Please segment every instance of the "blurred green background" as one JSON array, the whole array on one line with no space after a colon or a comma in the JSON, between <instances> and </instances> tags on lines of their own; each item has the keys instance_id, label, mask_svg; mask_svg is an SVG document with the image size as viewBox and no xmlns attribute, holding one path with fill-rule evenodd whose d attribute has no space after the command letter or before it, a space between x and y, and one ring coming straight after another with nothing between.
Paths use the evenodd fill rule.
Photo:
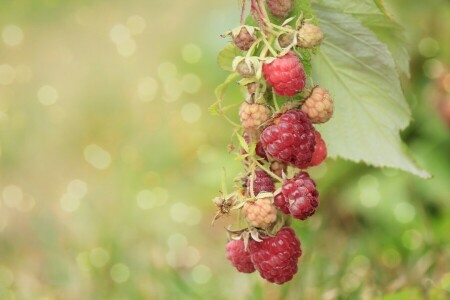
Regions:
<instances>
[{"instance_id":1,"label":"blurred green background","mask_svg":"<svg viewBox=\"0 0 450 300\"><path fill-rule=\"evenodd\" d=\"M380 170L339 160L328 160L326 164L311 171L321 191L321 207L311 221L294 224L304 249L297 277L282 287L267 284L255 274L249 276L235 272L224 256L226 235L223 229L232 219L224 219L210 227L216 209L210 200L219 194L222 167L227 168L229 186L241 167L226 150L232 130L223 119L209 116L207 108L214 101L213 90L226 76L215 64L215 55L228 42L218 36L239 24L238 1L179 1L123 1L1 0L0 10L0 299L382 299L422 299L426 293L437 299L450 299L450 9L449 0L403 0L386 2L409 33L412 72L411 80L404 79L405 93L413 109L414 121L402 135L420 164L435 176L427 182L396 170Z\"/></svg>"}]
</instances>

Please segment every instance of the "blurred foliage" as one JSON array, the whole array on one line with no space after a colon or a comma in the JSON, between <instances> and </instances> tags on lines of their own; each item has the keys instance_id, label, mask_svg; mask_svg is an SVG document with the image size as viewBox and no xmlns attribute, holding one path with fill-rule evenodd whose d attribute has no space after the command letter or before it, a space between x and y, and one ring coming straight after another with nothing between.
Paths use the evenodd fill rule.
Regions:
<instances>
[{"instance_id":1,"label":"blurred foliage","mask_svg":"<svg viewBox=\"0 0 450 300\"><path fill-rule=\"evenodd\" d=\"M267 284L255 275L238 274L223 256L226 237L223 227L230 220L221 220L212 228L209 223L215 212L210 200L217 195L223 166L227 171L229 184L241 166L226 151L230 139L229 127L223 119L209 115L207 109L214 100L213 89L226 75L214 65L216 53L227 43L218 36L235 26L240 18L236 1L120 1L2 0L0 4L0 254L0 299L415 299L422 299L426 293L432 299L449 299L450 243L450 154L449 122L443 109L450 100L449 70L450 66L450 4L446 0L415 1L409 0L387 1L395 16L408 30L412 60L411 79L404 78L403 85L413 111L414 123L402 134L419 162L435 176L427 182L396 170L380 170L339 160L329 162L313 171L321 191L321 206L315 219L295 225L304 249L297 278L282 287Z\"/></svg>"}]
</instances>

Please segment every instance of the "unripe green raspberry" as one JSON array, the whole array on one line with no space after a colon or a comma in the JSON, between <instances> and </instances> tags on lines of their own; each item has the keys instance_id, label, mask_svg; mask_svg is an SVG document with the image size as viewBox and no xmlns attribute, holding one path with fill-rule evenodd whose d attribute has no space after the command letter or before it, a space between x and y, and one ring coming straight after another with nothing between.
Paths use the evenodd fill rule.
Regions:
<instances>
[{"instance_id":1,"label":"unripe green raspberry","mask_svg":"<svg viewBox=\"0 0 450 300\"><path fill-rule=\"evenodd\" d=\"M270 109L264 105L253 103L244 102L241 107L239 113L241 122L244 130L248 131L255 130L259 126L268 120L269 120L271 113Z\"/></svg>"},{"instance_id":2,"label":"unripe green raspberry","mask_svg":"<svg viewBox=\"0 0 450 300\"><path fill-rule=\"evenodd\" d=\"M329 93L326 89L319 87L315 87L312 92L310 96L306 99L301 108L302 111L307 114L312 123L317 124L324 123L328 121L332 117L333 113L334 107L333 101Z\"/></svg>"},{"instance_id":3,"label":"unripe green raspberry","mask_svg":"<svg viewBox=\"0 0 450 300\"><path fill-rule=\"evenodd\" d=\"M276 208L272 203L272 198L263 198L257 200L253 202L246 202L243 207L242 212L245 218L250 226L265 228L269 227L272 224L276 221L277 216L277 212Z\"/></svg>"},{"instance_id":4,"label":"unripe green raspberry","mask_svg":"<svg viewBox=\"0 0 450 300\"><path fill-rule=\"evenodd\" d=\"M236 67L236 71L241 77L246 78L254 77L256 72L253 65L252 64L247 62L244 60L242 60Z\"/></svg>"},{"instance_id":5,"label":"unripe green raspberry","mask_svg":"<svg viewBox=\"0 0 450 300\"><path fill-rule=\"evenodd\" d=\"M320 28L317 26L313 24L309 23L304 23L298 31L298 38L297 45L302 48L312 48L319 45L323 39L323 34Z\"/></svg>"}]
</instances>

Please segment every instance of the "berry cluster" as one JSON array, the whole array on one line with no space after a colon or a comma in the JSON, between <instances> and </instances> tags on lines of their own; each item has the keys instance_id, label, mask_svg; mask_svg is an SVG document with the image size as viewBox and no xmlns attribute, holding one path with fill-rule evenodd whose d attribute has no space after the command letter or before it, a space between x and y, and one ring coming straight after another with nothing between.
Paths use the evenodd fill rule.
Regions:
<instances>
[{"instance_id":1,"label":"berry cluster","mask_svg":"<svg viewBox=\"0 0 450 300\"><path fill-rule=\"evenodd\" d=\"M219 210L215 219L234 210L240 211L239 230L228 229L230 240L226 247L226 256L239 272L251 273L257 270L263 278L273 283L282 284L292 279L297 271L298 260L302 253L300 242L293 229L289 227L290 219L306 220L314 214L319 204L319 195L315 182L305 170L311 167L320 165L327 157L326 144L314 126L328 121L333 115L333 100L327 90L308 82L309 76L304 68L303 54L312 55L323 39L323 35L319 27L314 24L314 19L305 19L303 13L293 18L292 14L297 0L249 0L251 4L251 15L258 26L242 25L228 33L232 38L232 42L244 56L237 56L233 62L233 70L243 78L238 83L245 88L246 96L239 109L240 125L235 132L241 148L236 153L244 168L244 172L236 178L236 190L232 193L223 195L213 199ZM275 23L270 22L269 14L280 21Z\"/></svg>"}]
</instances>

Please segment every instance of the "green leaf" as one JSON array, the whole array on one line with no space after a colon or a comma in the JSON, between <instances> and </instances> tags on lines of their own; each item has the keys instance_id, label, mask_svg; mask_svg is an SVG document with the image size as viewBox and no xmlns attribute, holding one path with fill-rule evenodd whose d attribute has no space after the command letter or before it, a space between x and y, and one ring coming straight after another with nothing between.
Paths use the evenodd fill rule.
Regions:
<instances>
[{"instance_id":1,"label":"green leaf","mask_svg":"<svg viewBox=\"0 0 450 300\"><path fill-rule=\"evenodd\" d=\"M386 46L379 41L375 34L362 25L360 21L348 14L337 12L315 1L314 8L326 37L319 52L313 61L313 76L315 82L329 89L335 101L335 113L330 122L318 127L328 144L328 150L331 157L340 157L357 162L362 161L377 167L389 167L398 168L424 178L429 178L430 174L419 168L404 151L399 132L407 127L412 116L403 95L394 62Z\"/></svg>"},{"instance_id":2,"label":"green leaf","mask_svg":"<svg viewBox=\"0 0 450 300\"><path fill-rule=\"evenodd\" d=\"M224 48L219 54L217 58L217 62L220 68L228 72L233 72L232 65L233 59L237 56L242 56L242 51L237 48L234 43L228 43Z\"/></svg>"},{"instance_id":3,"label":"green leaf","mask_svg":"<svg viewBox=\"0 0 450 300\"><path fill-rule=\"evenodd\" d=\"M351 0L330 0L326 2L326 6L331 7L338 11L345 13L350 14L361 22L365 26L374 32L380 41L386 44L394 59L397 69L400 74L404 74L409 77L410 73L409 66L410 57L406 46L408 44L404 29L388 14L380 0L361 0L357 1ZM322 1L315 1L320 3Z\"/></svg>"}]
</instances>

